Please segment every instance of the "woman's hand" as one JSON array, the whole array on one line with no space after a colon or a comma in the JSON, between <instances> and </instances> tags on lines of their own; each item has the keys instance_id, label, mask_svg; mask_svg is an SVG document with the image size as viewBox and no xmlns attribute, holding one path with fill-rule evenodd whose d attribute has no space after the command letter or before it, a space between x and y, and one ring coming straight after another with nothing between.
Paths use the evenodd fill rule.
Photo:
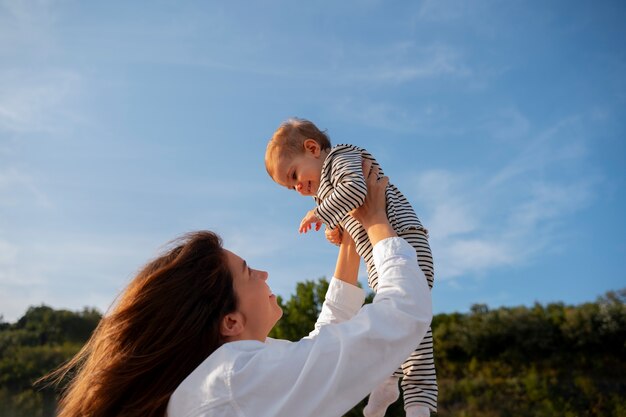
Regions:
<instances>
[{"instance_id":1,"label":"woman's hand","mask_svg":"<svg viewBox=\"0 0 626 417\"><path fill-rule=\"evenodd\" d=\"M349 213L350 215L362 224L368 234L372 245L374 245L379 241L389 237L398 236L389 223L386 212L386 200L385 191L390 179L385 176L378 178L379 170L377 166L372 167L372 162L369 160L364 160L362 166L368 190L366 198L363 204L358 208Z\"/></svg>"}]
</instances>

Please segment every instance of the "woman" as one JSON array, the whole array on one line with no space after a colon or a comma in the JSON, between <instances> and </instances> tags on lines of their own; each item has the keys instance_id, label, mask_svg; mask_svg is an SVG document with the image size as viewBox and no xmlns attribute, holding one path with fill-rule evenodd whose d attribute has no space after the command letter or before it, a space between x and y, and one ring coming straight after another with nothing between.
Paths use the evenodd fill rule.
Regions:
<instances>
[{"instance_id":1,"label":"woman","mask_svg":"<svg viewBox=\"0 0 626 417\"><path fill-rule=\"evenodd\" d=\"M173 249L150 263L133 280L109 315L105 316L86 345L73 360L54 373L59 379L76 372L60 404L59 416L305 416L339 416L355 405L392 372L421 341L432 318L430 294L425 278L415 261L415 252L404 240L397 238L386 218L384 196L387 177L377 180L378 172L364 165L368 181L368 196L364 205L353 214L365 227L372 243L381 282L373 303L359 310L364 300L364 291L356 287L359 259L347 232L340 246L336 269L315 329L309 336L297 342L267 339L267 335L283 313L266 283L268 273L251 269L244 260L222 247L219 237L210 232L196 232L183 237Z\"/></svg>"}]
</instances>

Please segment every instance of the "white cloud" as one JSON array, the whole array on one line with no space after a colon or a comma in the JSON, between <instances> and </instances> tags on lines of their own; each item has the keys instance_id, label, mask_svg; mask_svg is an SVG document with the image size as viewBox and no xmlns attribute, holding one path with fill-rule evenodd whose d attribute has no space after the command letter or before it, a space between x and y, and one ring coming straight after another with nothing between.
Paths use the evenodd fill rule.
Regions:
<instances>
[{"instance_id":1,"label":"white cloud","mask_svg":"<svg viewBox=\"0 0 626 417\"><path fill-rule=\"evenodd\" d=\"M480 237L472 239L449 239L448 244L443 253L438 256L436 265L437 275L443 278L462 276L468 274L480 274L490 269L511 265L517 262L516 248L511 246L510 242L493 240L488 237Z\"/></svg>"},{"instance_id":2,"label":"white cloud","mask_svg":"<svg viewBox=\"0 0 626 417\"><path fill-rule=\"evenodd\" d=\"M329 105L329 117L338 118L346 123L366 126L383 129L396 133L409 133L428 132L430 136L457 135L464 129L448 125L444 122L448 116L447 110L439 105L427 103L416 108L386 100L377 101L365 98L343 97L332 101Z\"/></svg>"},{"instance_id":3,"label":"white cloud","mask_svg":"<svg viewBox=\"0 0 626 417\"><path fill-rule=\"evenodd\" d=\"M80 94L82 81L80 76L76 72L64 70L53 70L33 72L13 70L0 72L0 130L17 133L32 132L49 132L62 130L81 120L76 101Z\"/></svg>"},{"instance_id":4,"label":"white cloud","mask_svg":"<svg viewBox=\"0 0 626 417\"><path fill-rule=\"evenodd\" d=\"M532 185L531 188L530 198L525 202L511 211L511 215L512 223L518 224L522 227L536 228L543 222L557 219L561 216L575 211L588 204L592 197L592 189L597 180L593 179L587 179L565 184L539 182Z\"/></svg>"},{"instance_id":5,"label":"white cloud","mask_svg":"<svg viewBox=\"0 0 626 417\"><path fill-rule=\"evenodd\" d=\"M24 204L29 205L33 204L38 207L49 208L53 206L52 202L44 191L43 192L32 177L21 172L14 168L8 168L0 172L0 208L4 206L16 206L20 204Z\"/></svg>"},{"instance_id":6,"label":"white cloud","mask_svg":"<svg viewBox=\"0 0 626 417\"><path fill-rule=\"evenodd\" d=\"M398 84L420 79L427 79L444 77L465 78L472 76L473 71L464 61L462 53L458 49L446 44L433 44L429 46L418 47L411 41L393 45L385 45L377 49L368 47L367 54L363 53L367 58L359 68L350 71L349 78L370 82L389 82Z\"/></svg>"},{"instance_id":7,"label":"white cloud","mask_svg":"<svg viewBox=\"0 0 626 417\"><path fill-rule=\"evenodd\" d=\"M14 264L17 257L18 249L15 245L10 243L6 241L0 240L0 271L5 270L12 268ZM2 275L0 275L0 281L3 280Z\"/></svg>"},{"instance_id":8,"label":"white cloud","mask_svg":"<svg viewBox=\"0 0 626 417\"><path fill-rule=\"evenodd\" d=\"M350 98L343 98L345 99L335 101L332 105L332 114L343 119L354 121L367 126L382 128L395 132L410 132L415 130L418 122L408 111L400 106L385 102L376 102L361 100L357 100Z\"/></svg>"},{"instance_id":9,"label":"white cloud","mask_svg":"<svg viewBox=\"0 0 626 417\"><path fill-rule=\"evenodd\" d=\"M520 157L515 157L493 173L470 173L439 170L421 173L415 180L416 192L427 211L421 215L430 231L438 277L444 279L456 279L467 275L480 276L492 269L515 266L529 261L542 251L553 250L567 232L566 217L587 207L594 199L594 188L601 182L600 178L581 172L568 176L559 171L575 171L574 167L583 161L586 154L583 144L575 141L569 145L571 128L576 126L576 122L562 122L539 134L536 139L528 142Z\"/></svg>"},{"instance_id":10,"label":"white cloud","mask_svg":"<svg viewBox=\"0 0 626 417\"><path fill-rule=\"evenodd\" d=\"M476 216L477 209L471 199L467 199L462 193L467 179L448 171L440 170L423 172L417 180L418 195L428 196L424 200L424 204L431 213L428 223L428 227L433 230L437 230L437 237L445 238L474 231L477 227L478 223Z\"/></svg>"},{"instance_id":11,"label":"white cloud","mask_svg":"<svg viewBox=\"0 0 626 417\"><path fill-rule=\"evenodd\" d=\"M8 322L17 319L29 305L37 305L43 303L59 307L77 309L87 306L94 306L104 311L142 265L157 254L157 243L166 240L161 237L131 236L101 236L96 237L92 236L67 236L61 237L42 236L38 239L25 239L17 244L8 239L0 240L0 249L4 253L0 259L0 313Z\"/></svg>"},{"instance_id":12,"label":"white cloud","mask_svg":"<svg viewBox=\"0 0 626 417\"><path fill-rule=\"evenodd\" d=\"M418 16L423 19L437 21L447 21L461 18L466 12L469 6L468 3L462 0L424 0L420 6Z\"/></svg>"},{"instance_id":13,"label":"white cloud","mask_svg":"<svg viewBox=\"0 0 626 417\"><path fill-rule=\"evenodd\" d=\"M58 3L49 1L8 1L0 1L0 60L3 64L0 74L0 131L14 133L59 131L81 120L78 101L82 88L83 80L79 73L73 69L56 66L51 62L58 62L59 48L57 44Z\"/></svg>"},{"instance_id":14,"label":"white cloud","mask_svg":"<svg viewBox=\"0 0 626 417\"><path fill-rule=\"evenodd\" d=\"M528 136L530 129L530 121L516 108L512 106L498 110L494 118L492 115L487 122L486 120L484 127L490 135L492 137L498 140L506 141L510 142L517 141Z\"/></svg>"},{"instance_id":15,"label":"white cloud","mask_svg":"<svg viewBox=\"0 0 626 417\"><path fill-rule=\"evenodd\" d=\"M51 29L56 21L55 8L52 1L35 1L25 0L21 1L3 0L0 3L0 56L10 55L15 58L25 55L41 54L48 55L54 48L54 38L51 34Z\"/></svg>"},{"instance_id":16,"label":"white cloud","mask_svg":"<svg viewBox=\"0 0 626 417\"><path fill-rule=\"evenodd\" d=\"M459 185L449 195L451 203L444 198L440 202L432 201L425 190L432 187L434 183L419 187L417 193L430 203L424 217L429 228L439 277L445 279L461 277L468 274L479 275L493 269L520 264L558 240L563 231L559 226L562 217L580 210L589 204L593 196L591 189L595 184L594 180L573 182L563 185L556 183L536 183L528 195L517 195L518 187L508 189L506 182L499 188L486 187L483 181L474 182L462 179L462 173L458 177ZM430 178L436 181L437 175Z\"/></svg>"}]
</instances>

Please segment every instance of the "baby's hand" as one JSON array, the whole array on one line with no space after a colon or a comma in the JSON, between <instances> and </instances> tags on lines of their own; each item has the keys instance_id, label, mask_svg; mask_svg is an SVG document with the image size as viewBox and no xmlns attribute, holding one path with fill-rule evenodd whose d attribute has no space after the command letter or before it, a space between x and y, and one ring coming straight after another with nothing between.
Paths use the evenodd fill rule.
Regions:
<instances>
[{"instance_id":1,"label":"baby's hand","mask_svg":"<svg viewBox=\"0 0 626 417\"><path fill-rule=\"evenodd\" d=\"M329 242L330 242L336 245L340 245L342 241L342 235L343 233L341 227L337 227L334 229L325 228L325 236Z\"/></svg>"},{"instance_id":2,"label":"baby's hand","mask_svg":"<svg viewBox=\"0 0 626 417\"><path fill-rule=\"evenodd\" d=\"M302 220L300 225L299 232L304 233L308 232L311 228L314 223L316 232L321 228L322 222L316 215L314 210L310 210L305 216Z\"/></svg>"}]
</instances>

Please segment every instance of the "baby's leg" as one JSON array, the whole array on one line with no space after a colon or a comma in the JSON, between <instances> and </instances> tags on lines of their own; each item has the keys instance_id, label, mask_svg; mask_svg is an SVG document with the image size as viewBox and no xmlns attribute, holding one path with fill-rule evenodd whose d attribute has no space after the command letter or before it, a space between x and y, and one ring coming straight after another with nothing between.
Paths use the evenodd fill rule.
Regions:
<instances>
[{"instance_id":1,"label":"baby's leg","mask_svg":"<svg viewBox=\"0 0 626 417\"><path fill-rule=\"evenodd\" d=\"M428 408L436 413L437 407L438 387L437 385L433 354L432 332L430 328L419 346L402 365L403 376L401 380L404 402L404 406L407 411L407 417L410 408L417 407ZM430 415L428 414L416 414L414 415Z\"/></svg>"},{"instance_id":2,"label":"baby's leg","mask_svg":"<svg viewBox=\"0 0 626 417\"><path fill-rule=\"evenodd\" d=\"M426 233L422 230L411 229L398 233L398 235L406 240L416 251L420 268L422 269L427 279L429 287L432 289L434 281L434 266L430 247Z\"/></svg>"},{"instance_id":3,"label":"baby's leg","mask_svg":"<svg viewBox=\"0 0 626 417\"><path fill-rule=\"evenodd\" d=\"M436 413L437 407L438 388L434 363L432 331L430 327L419 346L403 364L402 369L403 375L401 383L404 400L404 404L408 417L410 409L426 411L425 406ZM432 257L426 233L420 230L411 229L398 234L415 248L420 267L424 273L431 289L434 281L434 270ZM413 414L417 415L428 415L426 414Z\"/></svg>"}]
</instances>

